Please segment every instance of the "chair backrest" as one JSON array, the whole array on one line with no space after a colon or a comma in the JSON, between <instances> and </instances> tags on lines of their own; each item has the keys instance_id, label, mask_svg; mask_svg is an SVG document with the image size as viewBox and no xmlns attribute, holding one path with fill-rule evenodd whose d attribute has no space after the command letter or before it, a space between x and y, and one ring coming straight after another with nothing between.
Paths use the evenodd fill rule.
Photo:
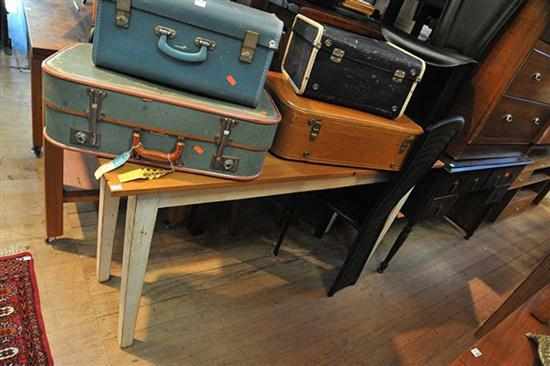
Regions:
<instances>
[{"instance_id":1,"label":"chair backrest","mask_svg":"<svg viewBox=\"0 0 550 366\"><path fill-rule=\"evenodd\" d=\"M394 176L380 196L379 200L375 203L360 226L359 235L350 251L354 255L349 255L330 292L333 293L344 287L353 285L357 280L371 253L374 249L378 238L384 226L386 219L401 198L409 192L425 175L429 173L432 167L451 141L464 126L464 118L459 116L449 118L426 128L424 134L419 138L410 154L402 170Z\"/></svg>"},{"instance_id":2,"label":"chair backrest","mask_svg":"<svg viewBox=\"0 0 550 366\"><path fill-rule=\"evenodd\" d=\"M440 47L451 48L478 61L482 59L490 44L523 3L526 0L448 0L438 24L430 37L430 43Z\"/></svg>"}]
</instances>

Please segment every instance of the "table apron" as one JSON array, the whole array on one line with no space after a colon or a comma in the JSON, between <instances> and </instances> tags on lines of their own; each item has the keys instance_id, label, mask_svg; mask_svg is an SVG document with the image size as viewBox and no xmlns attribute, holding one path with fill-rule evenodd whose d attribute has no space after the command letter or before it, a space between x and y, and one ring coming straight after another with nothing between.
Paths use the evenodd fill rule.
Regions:
<instances>
[{"instance_id":1,"label":"table apron","mask_svg":"<svg viewBox=\"0 0 550 366\"><path fill-rule=\"evenodd\" d=\"M366 177L355 176L348 177L314 180L308 181L253 185L244 184L242 185L224 188L216 188L201 190L192 190L185 192L166 192L156 193L158 196L158 207L161 208L199 204L254 198L321 190L347 187L371 184L386 181L386 176Z\"/></svg>"}]
</instances>

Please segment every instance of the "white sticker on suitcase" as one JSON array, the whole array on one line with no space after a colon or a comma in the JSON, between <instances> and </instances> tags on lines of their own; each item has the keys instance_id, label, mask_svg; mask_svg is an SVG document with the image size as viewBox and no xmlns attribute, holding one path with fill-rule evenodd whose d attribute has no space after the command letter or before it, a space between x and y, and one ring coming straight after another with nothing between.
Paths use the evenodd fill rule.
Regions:
<instances>
[{"instance_id":1,"label":"white sticker on suitcase","mask_svg":"<svg viewBox=\"0 0 550 366\"><path fill-rule=\"evenodd\" d=\"M200 7L205 8L207 4L207 1L205 0L195 0L194 2L195 6L196 6Z\"/></svg>"}]
</instances>

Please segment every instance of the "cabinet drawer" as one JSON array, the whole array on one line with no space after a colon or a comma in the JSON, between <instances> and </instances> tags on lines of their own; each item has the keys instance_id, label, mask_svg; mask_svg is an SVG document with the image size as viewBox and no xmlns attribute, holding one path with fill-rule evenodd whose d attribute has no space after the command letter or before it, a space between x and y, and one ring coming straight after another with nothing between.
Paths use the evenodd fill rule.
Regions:
<instances>
[{"instance_id":1,"label":"cabinet drawer","mask_svg":"<svg viewBox=\"0 0 550 366\"><path fill-rule=\"evenodd\" d=\"M487 189L492 189L496 187L509 187L516 178L520 173L523 167L508 167L510 168L497 169L493 171L491 175L487 181L486 186Z\"/></svg>"},{"instance_id":2,"label":"cabinet drawer","mask_svg":"<svg viewBox=\"0 0 550 366\"><path fill-rule=\"evenodd\" d=\"M422 218L437 217L441 217L446 215L450 210L458 199L458 195L446 195L448 196L436 197L429 201L422 212L421 217Z\"/></svg>"},{"instance_id":3,"label":"cabinet drawer","mask_svg":"<svg viewBox=\"0 0 550 366\"><path fill-rule=\"evenodd\" d=\"M545 125L550 119L550 108L543 105L506 97L502 97L501 100L485 124L475 142L482 144L529 144L539 137L545 127Z\"/></svg>"},{"instance_id":4,"label":"cabinet drawer","mask_svg":"<svg viewBox=\"0 0 550 366\"><path fill-rule=\"evenodd\" d=\"M507 92L508 95L525 98L545 103L550 104L550 58L548 54L536 48L543 48L542 43L540 41L516 76Z\"/></svg>"}]
</instances>

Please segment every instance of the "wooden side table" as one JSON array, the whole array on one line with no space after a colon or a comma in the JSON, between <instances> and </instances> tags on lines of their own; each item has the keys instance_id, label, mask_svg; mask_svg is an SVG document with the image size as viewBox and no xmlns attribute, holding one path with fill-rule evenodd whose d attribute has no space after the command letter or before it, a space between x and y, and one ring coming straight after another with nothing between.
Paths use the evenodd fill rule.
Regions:
<instances>
[{"instance_id":1,"label":"wooden side table","mask_svg":"<svg viewBox=\"0 0 550 366\"><path fill-rule=\"evenodd\" d=\"M66 151L55 145L44 140L43 132L42 89L42 74L41 67L43 60L59 50L77 42L87 42L91 25L91 5L80 6L80 10L75 9L72 0L42 0L38 1L24 0L25 15L27 23L31 72L31 89L33 150L37 157L41 155L43 146L45 155L45 195L46 217L46 235L49 242L63 234L63 202L98 201L98 185L90 175L90 169L94 168L95 158L84 156L78 153Z\"/></svg>"},{"instance_id":2,"label":"wooden side table","mask_svg":"<svg viewBox=\"0 0 550 366\"><path fill-rule=\"evenodd\" d=\"M118 170L107 174L101 181L98 229L97 279L102 283L110 278L110 268L120 197L128 197L126 219L119 313L118 340L121 347L130 346L133 342L135 326L139 305L158 209L164 208L278 195L379 183L388 179L388 174L379 171L328 166L286 161L268 154L262 175L253 181L240 182L186 173L175 173L154 181L138 181L121 184L118 180L118 174L141 167L134 164L127 164ZM345 267L339 271L346 271Z\"/></svg>"}]
</instances>

